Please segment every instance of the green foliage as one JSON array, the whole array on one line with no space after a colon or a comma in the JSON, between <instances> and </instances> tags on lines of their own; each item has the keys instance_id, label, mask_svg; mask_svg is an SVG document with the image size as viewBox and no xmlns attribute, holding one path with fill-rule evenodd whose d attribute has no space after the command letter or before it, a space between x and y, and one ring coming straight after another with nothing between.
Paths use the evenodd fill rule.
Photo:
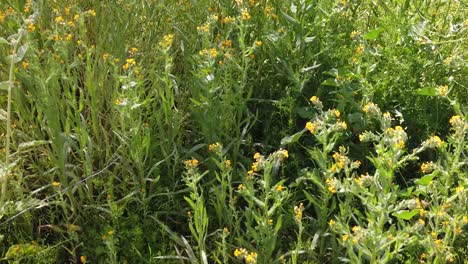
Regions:
<instances>
[{"instance_id":1,"label":"green foliage","mask_svg":"<svg viewBox=\"0 0 468 264\"><path fill-rule=\"evenodd\" d=\"M462 1L425 0L407 1L296 0L176 1L79 1L9 0L0 2L0 260L10 263L51 263L62 261L77 263L286 263L347 262L358 263L461 263L468 257L466 249L467 205L468 68L465 62L468 28L466 6Z\"/></svg>"}]
</instances>

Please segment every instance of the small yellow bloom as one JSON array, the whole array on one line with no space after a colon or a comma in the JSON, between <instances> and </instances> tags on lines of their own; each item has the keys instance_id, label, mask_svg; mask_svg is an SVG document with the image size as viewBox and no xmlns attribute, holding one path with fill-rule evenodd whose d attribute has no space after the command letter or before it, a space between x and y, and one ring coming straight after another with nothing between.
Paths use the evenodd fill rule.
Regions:
<instances>
[{"instance_id":1,"label":"small yellow bloom","mask_svg":"<svg viewBox=\"0 0 468 264\"><path fill-rule=\"evenodd\" d=\"M80 262L84 264L85 262L86 264L86 256L82 255L80 258Z\"/></svg>"},{"instance_id":2,"label":"small yellow bloom","mask_svg":"<svg viewBox=\"0 0 468 264\"><path fill-rule=\"evenodd\" d=\"M280 183L280 185L277 185L275 189L275 191L280 192L284 190L284 185L283 187Z\"/></svg>"},{"instance_id":3,"label":"small yellow bloom","mask_svg":"<svg viewBox=\"0 0 468 264\"><path fill-rule=\"evenodd\" d=\"M71 41L73 37L71 34L68 34L66 37L67 42L68 41Z\"/></svg>"},{"instance_id":4,"label":"small yellow bloom","mask_svg":"<svg viewBox=\"0 0 468 264\"><path fill-rule=\"evenodd\" d=\"M442 97L446 96L448 93L448 86L446 85L442 86L439 86L436 90L438 95Z\"/></svg>"},{"instance_id":5,"label":"small yellow bloom","mask_svg":"<svg viewBox=\"0 0 468 264\"><path fill-rule=\"evenodd\" d=\"M332 219L331 219L328 224L329 224L330 227L332 227L337 223Z\"/></svg>"},{"instance_id":6,"label":"small yellow bloom","mask_svg":"<svg viewBox=\"0 0 468 264\"><path fill-rule=\"evenodd\" d=\"M303 203L298 204L300 205L294 207L294 212L295 218L297 221L301 221L302 217L302 212L304 209Z\"/></svg>"},{"instance_id":7,"label":"small yellow bloom","mask_svg":"<svg viewBox=\"0 0 468 264\"><path fill-rule=\"evenodd\" d=\"M58 187L62 184L60 182L54 181L53 183L52 181L52 186L54 187Z\"/></svg>"},{"instance_id":8,"label":"small yellow bloom","mask_svg":"<svg viewBox=\"0 0 468 264\"><path fill-rule=\"evenodd\" d=\"M113 236L114 234L114 230L109 230L108 233L109 236Z\"/></svg>"},{"instance_id":9,"label":"small yellow bloom","mask_svg":"<svg viewBox=\"0 0 468 264\"><path fill-rule=\"evenodd\" d=\"M191 160L187 160L184 162L186 167L191 168L196 168L198 166L199 162L197 159L189 159Z\"/></svg>"},{"instance_id":10,"label":"small yellow bloom","mask_svg":"<svg viewBox=\"0 0 468 264\"><path fill-rule=\"evenodd\" d=\"M107 61L110 55L109 53L104 53L102 57L104 61Z\"/></svg>"},{"instance_id":11,"label":"small yellow bloom","mask_svg":"<svg viewBox=\"0 0 468 264\"><path fill-rule=\"evenodd\" d=\"M309 121L310 122L307 122L305 127L309 132L313 134L314 133L315 133L316 128L315 124Z\"/></svg>"},{"instance_id":12,"label":"small yellow bloom","mask_svg":"<svg viewBox=\"0 0 468 264\"><path fill-rule=\"evenodd\" d=\"M256 46L260 47L261 45L262 47L263 42L260 40L259 40L255 42Z\"/></svg>"},{"instance_id":13,"label":"small yellow bloom","mask_svg":"<svg viewBox=\"0 0 468 264\"><path fill-rule=\"evenodd\" d=\"M248 10L244 8L241 13L242 15L242 20L250 20L251 18L251 17L248 11L246 11Z\"/></svg>"},{"instance_id":14,"label":"small yellow bloom","mask_svg":"<svg viewBox=\"0 0 468 264\"><path fill-rule=\"evenodd\" d=\"M464 187L462 186L458 186L457 188L456 186L455 192L458 194L463 192L464 191Z\"/></svg>"},{"instance_id":15,"label":"small yellow bloom","mask_svg":"<svg viewBox=\"0 0 468 264\"><path fill-rule=\"evenodd\" d=\"M58 23L63 23L64 21L64 19L60 16L59 16L55 18L55 22Z\"/></svg>"},{"instance_id":16,"label":"small yellow bloom","mask_svg":"<svg viewBox=\"0 0 468 264\"><path fill-rule=\"evenodd\" d=\"M28 32L34 32L36 29L36 27L34 23L29 23L27 27L28 28Z\"/></svg>"},{"instance_id":17,"label":"small yellow bloom","mask_svg":"<svg viewBox=\"0 0 468 264\"><path fill-rule=\"evenodd\" d=\"M91 9L87 11L87 13L94 17L96 16L96 13L94 9Z\"/></svg>"},{"instance_id":18,"label":"small yellow bloom","mask_svg":"<svg viewBox=\"0 0 468 264\"><path fill-rule=\"evenodd\" d=\"M342 237L342 241L345 242L349 239L349 235L348 234L344 234Z\"/></svg>"},{"instance_id":19,"label":"small yellow bloom","mask_svg":"<svg viewBox=\"0 0 468 264\"><path fill-rule=\"evenodd\" d=\"M244 189L244 185L243 184L239 184L237 188L240 192L241 191Z\"/></svg>"},{"instance_id":20,"label":"small yellow bloom","mask_svg":"<svg viewBox=\"0 0 468 264\"><path fill-rule=\"evenodd\" d=\"M257 253L253 252L250 252L245 258L246 263L256 263L257 257Z\"/></svg>"},{"instance_id":21,"label":"small yellow bloom","mask_svg":"<svg viewBox=\"0 0 468 264\"><path fill-rule=\"evenodd\" d=\"M230 168L231 166L231 160L226 160L225 162L225 166L226 168Z\"/></svg>"},{"instance_id":22,"label":"small yellow bloom","mask_svg":"<svg viewBox=\"0 0 468 264\"><path fill-rule=\"evenodd\" d=\"M258 152L256 152L253 157L254 159L258 161L261 157L261 154Z\"/></svg>"}]
</instances>

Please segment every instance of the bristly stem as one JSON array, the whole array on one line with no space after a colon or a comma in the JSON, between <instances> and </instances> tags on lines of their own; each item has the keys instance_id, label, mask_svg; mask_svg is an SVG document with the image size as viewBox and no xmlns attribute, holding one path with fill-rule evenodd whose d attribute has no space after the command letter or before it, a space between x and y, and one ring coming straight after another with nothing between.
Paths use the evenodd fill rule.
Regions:
<instances>
[{"instance_id":1,"label":"bristly stem","mask_svg":"<svg viewBox=\"0 0 468 264\"><path fill-rule=\"evenodd\" d=\"M13 50L10 56L10 65L9 74L8 87L7 110L7 132L6 136L5 165L4 175L2 176L1 185L2 183L1 193L0 204L4 204L7 188L7 178L9 174L10 170L9 166L10 145L11 129L11 107L12 93L14 73L14 69L16 53L17 46L20 39L19 37L18 40L12 40L12 44Z\"/></svg>"}]
</instances>

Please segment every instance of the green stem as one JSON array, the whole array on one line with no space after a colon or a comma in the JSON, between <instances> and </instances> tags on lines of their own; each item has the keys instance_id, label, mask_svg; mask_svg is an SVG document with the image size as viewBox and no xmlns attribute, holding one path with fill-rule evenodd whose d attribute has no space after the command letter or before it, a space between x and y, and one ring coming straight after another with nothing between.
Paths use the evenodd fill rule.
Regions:
<instances>
[{"instance_id":1,"label":"green stem","mask_svg":"<svg viewBox=\"0 0 468 264\"><path fill-rule=\"evenodd\" d=\"M13 47L13 51L10 57L10 65L9 74L8 87L7 110L7 129L6 140L5 163L5 171L1 181L2 186L1 191L0 204L4 204L7 188L7 178L9 174L10 170L9 159L10 154L11 120L11 107L12 93L14 74L14 69L17 46L20 39L12 41L16 41L12 45Z\"/></svg>"}]
</instances>

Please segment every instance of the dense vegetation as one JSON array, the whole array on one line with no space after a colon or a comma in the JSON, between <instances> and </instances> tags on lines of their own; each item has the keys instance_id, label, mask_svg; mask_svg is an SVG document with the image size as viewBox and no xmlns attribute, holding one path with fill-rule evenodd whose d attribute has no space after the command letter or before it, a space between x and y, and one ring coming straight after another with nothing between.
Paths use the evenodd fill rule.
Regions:
<instances>
[{"instance_id":1,"label":"dense vegetation","mask_svg":"<svg viewBox=\"0 0 468 264\"><path fill-rule=\"evenodd\" d=\"M468 37L468 3L456 0L373 0L233 0L125 0L106 1L90 0L4 0L0 2L0 185L0 259L8 263L421 263L463 263L468 257L467 240L468 128L468 66L466 62Z\"/></svg>"}]
</instances>

